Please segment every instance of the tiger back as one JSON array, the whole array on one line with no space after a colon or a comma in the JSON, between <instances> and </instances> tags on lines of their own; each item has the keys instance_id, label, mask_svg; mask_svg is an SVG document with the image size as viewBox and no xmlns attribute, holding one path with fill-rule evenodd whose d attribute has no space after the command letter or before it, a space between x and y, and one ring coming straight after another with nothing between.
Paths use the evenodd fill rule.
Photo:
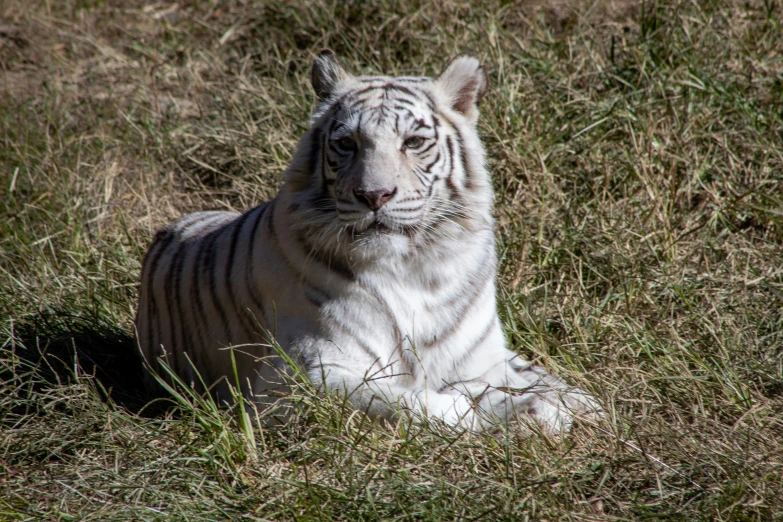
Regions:
<instances>
[{"instance_id":1,"label":"tiger back","mask_svg":"<svg viewBox=\"0 0 783 522\"><path fill-rule=\"evenodd\" d=\"M189 383L217 383L216 395L226 396L225 377L232 374L230 347L234 346L244 394L260 401L281 387L280 374L286 368L269 344L271 339L307 372L311 380L323 390L346 395L355 407L392 419L405 410L418 418L429 418L475 430L517 417L535 421L556 434L569 428L574 415L599 410L592 398L508 351L496 310L496 270L492 188L477 130L478 102L487 90L486 74L476 58L465 55L456 57L439 77L354 77L344 70L331 52L322 52L314 62L311 81L319 99L308 131L301 138L279 194L272 200L244 213L202 212L186 216L157 233L144 261L136 326L141 350L150 363L163 356L172 370Z\"/></svg>"}]
</instances>

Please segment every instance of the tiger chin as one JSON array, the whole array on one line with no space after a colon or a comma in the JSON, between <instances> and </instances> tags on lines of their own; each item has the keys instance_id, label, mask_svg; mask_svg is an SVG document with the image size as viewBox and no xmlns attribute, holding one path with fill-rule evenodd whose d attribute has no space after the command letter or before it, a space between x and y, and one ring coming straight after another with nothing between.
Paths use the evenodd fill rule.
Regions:
<instances>
[{"instance_id":1,"label":"tiger chin","mask_svg":"<svg viewBox=\"0 0 783 522\"><path fill-rule=\"evenodd\" d=\"M322 391L346 396L354 407L391 420L407 414L420 421L435 420L455 428L480 431L520 419L522 426L558 435L567 432L575 418L601 415L596 400L508 350L496 308L496 256L491 182L477 130L478 104L487 89L486 73L475 56L457 55L439 77L355 77L344 70L330 51L322 51L313 62L311 81L318 99L309 130L301 138L278 196L244 213L202 212L188 215L158 231L143 261L136 329L143 356L154 366L160 358L185 381L197 387L202 380L222 401L229 398L226 376L233 376L230 347L234 346L243 394L263 403L279 394L286 358L295 361ZM288 357L282 357L269 346L271 336Z\"/></svg>"}]
</instances>

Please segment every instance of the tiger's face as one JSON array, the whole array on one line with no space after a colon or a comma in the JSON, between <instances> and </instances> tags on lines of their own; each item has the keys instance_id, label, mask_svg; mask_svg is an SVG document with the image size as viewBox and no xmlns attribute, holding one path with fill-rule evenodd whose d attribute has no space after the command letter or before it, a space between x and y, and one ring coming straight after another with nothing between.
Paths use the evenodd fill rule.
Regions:
<instances>
[{"instance_id":1,"label":"tiger's face","mask_svg":"<svg viewBox=\"0 0 783 522\"><path fill-rule=\"evenodd\" d=\"M491 204L491 192L483 162L483 151L476 132L477 104L486 87L485 73L475 58L466 56L457 57L439 78L401 77L353 77L344 71L330 52L324 52L316 59L313 69L313 84L320 101L310 130L300 144L300 151L289 173L288 181L299 189L297 209L307 214L302 222L312 223L311 232L337 250L347 250L356 257L373 258L380 255L407 254L418 245L432 242L433 238L453 236L453 230L466 225L472 215L483 209L473 207Z\"/></svg>"},{"instance_id":2,"label":"tiger's face","mask_svg":"<svg viewBox=\"0 0 783 522\"><path fill-rule=\"evenodd\" d=\"M395 83L380 79L377 87L363 93L347 107L340 107L331 120L326 140L326 183L333 186L337 217L354 236L393 234L414 235L438 199L446 196L443 192L445 185L437 182L446 177L450 168L448 151L443 149L455 139L451 136L441 136L448 131L433 112L424 107L422 102L397 89ZM359 112L353 108L360 103L365 109Z\"/></svg>"}]
</instances>

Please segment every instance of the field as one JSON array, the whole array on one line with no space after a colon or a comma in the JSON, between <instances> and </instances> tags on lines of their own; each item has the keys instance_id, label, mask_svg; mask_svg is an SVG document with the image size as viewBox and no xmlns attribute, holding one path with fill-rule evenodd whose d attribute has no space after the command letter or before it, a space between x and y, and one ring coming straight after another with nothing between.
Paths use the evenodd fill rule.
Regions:
<instances>
[{"instance_id":1,"label":"field","mask_svg":"<svg viewBox=\"0 0 783 522\"><path fill-rule=\"evenodd\" d=\"M4 0L0 10L0 520L738 520L783 520L783 3L779 0L442 1L382 0L375 2L196 0L176 3L109 0ZM308 72L315 52L331 47L351 72L437 75L454 53L472 51L486 64L492 86L482 105L481 130L496 188L502 316L511 347L597 395L608 415L595 425L581 423L562 441L501 431L478 436L401 423L392 427L365 417L299 383L293 396L296 414L286 426L264 426L251 414L255 447L233 414L179 388L173 396L153 398L142 391L132 327L141 259L156 227L197 209L244 209L273 197L314 102Z\"/></svg>"}]
</instances>

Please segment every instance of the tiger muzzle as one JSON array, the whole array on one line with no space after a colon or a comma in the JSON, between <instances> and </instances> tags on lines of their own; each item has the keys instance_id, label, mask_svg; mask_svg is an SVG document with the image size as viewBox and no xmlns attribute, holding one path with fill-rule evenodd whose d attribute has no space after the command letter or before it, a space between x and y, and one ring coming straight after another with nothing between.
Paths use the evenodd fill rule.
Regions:
<instances>
[{"instance_id":1,"label":"tiger muzzle","mask_svg":"<svg viewBox=\"0 0 783 522\"><path fill-rule=\"evenodd\" d=\"M366 206L373 211L377 211L396 195L398 189L396 186L390 189L367 190L360 188L355 188L353 191L354 195L358 201Z\"/></svg>"}]
</instances>

